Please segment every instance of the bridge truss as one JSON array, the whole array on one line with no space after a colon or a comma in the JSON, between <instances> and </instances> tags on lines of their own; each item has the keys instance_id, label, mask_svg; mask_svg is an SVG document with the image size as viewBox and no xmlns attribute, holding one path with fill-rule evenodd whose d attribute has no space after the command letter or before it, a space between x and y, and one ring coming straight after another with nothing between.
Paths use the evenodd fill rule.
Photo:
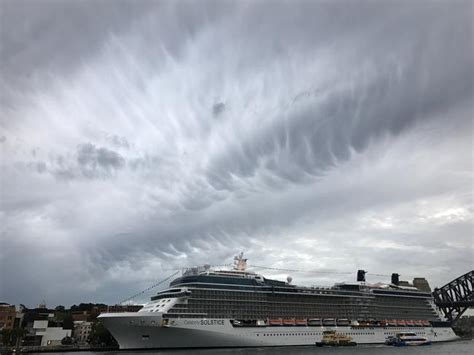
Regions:
<instances>
[{"instance_id":1,"label":"bridge truss","mask_svg":"<svg viewBox=\"0 0 474 355\"><path fill-rule=\"evenodd\" d=\"M474 269L452 281L440 288L436 288L433 293L434 301L449 321L453 322L460 318L467 309L474 306Z\"/></svg>"}]
</instances>

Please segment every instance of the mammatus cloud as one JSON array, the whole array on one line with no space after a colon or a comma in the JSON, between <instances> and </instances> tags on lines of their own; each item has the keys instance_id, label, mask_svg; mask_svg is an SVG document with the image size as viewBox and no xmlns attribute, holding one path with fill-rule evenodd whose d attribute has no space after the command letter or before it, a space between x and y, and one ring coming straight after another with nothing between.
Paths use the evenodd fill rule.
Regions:
<instances>
[{"instance_id":1,"label":"mammatus cloud","mask_svg":"<svg viewBox=\"0 0 474 355\"><path fill-rule=\"evenodd\" d=\"M247 6L222 2L138 4L130 14L126 0L113 9L113 18L95 16L95 2L72 5L45 3L39 13L4 1L2 15L10 21L2 36L2 75L1 148L1 299L33 305L44 298L51 304L90 301L115 302L167 276L178 266L227 263L240 249L247 252L251 264L293 269L350 271L362 268L383 273L399 272L406 277L425 276L439 286L472 267L472 177L473 51L472 6L469 2L398 4L271 3L261 2ZM352 278L351 274L293 274L295 283L327 284ZM20 19L37 30L13 31L15 18ZM75 21L90 29L86 33L68 30ZM49 22L56 10L66 12L64 16ZM45 53L50 53L53 65L44 64ZM54 282L47 285L41 281L45 275Z\"/></svg>"},{"instance_id":2,"label":"mammatus cloud","mask_svg":"<svg viewBox=\"0 0 474 355\"><path fill-rule=\"evenodd\" d=\"M116 152L103 147L99 148L96 147L92 144L88 143L86 144L82 144L77 147L77 162L83 176L90 178L98 176L111 176L115 171L120 169L124 166L125 162L124 158Z\"/></svg>"}]
</instances>

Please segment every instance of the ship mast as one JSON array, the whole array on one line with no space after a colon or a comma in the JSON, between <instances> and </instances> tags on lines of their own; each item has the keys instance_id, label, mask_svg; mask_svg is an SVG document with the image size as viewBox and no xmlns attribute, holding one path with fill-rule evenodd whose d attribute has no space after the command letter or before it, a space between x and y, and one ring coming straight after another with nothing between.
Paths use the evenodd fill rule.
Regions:
<instances>
[{"instance_id":1,"label":"ship mast","mask_svg":"<svg viewBox=\"0 0 474 355\"><path fill-rule=\"evenodd\" d=\"M243 256L243 252L240 253L240 254L234 257L234 264L233 269L237 271L245 271L247 267L247 259L244 259Z\"/></svg>"}]
</instances>

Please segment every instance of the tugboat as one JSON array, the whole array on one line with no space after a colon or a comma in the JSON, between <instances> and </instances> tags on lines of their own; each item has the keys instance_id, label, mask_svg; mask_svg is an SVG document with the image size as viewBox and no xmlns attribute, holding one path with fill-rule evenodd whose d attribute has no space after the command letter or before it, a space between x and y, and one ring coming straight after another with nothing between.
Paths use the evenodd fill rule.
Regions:
<instances>
[{"instance_id":1,"label":"tugboat","mask_svg":"<svg viewBox=\"0 0 474 355\"><path fill-rule=\"evenodd\" d=\"M430 340L424 337L418 336L417 334L413 333L405 332L407 333L398 333L394 339L392 344L397 347L406 346L418 346L429 345L431 344Z\"/></svg>"},{"instance_id":2,"label":"tugboat","mask_svg":"<svg viewBox=\"0 0 474 355\"><path fill-rule=\"evenodd\" d=\"M343 334L337 333L333 330L323 331L323 337L321 342L316 342L316 346L320 347L325 346L356 346L357 344L356 342L352 341L351 337Z\"/></svg>"}]
</instances>

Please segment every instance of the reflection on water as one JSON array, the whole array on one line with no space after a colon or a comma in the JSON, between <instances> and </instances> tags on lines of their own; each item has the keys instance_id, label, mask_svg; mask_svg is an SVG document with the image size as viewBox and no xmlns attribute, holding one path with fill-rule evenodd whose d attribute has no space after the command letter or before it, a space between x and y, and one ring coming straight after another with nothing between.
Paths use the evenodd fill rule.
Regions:
<instances>
[{"instance_id":1,"label":"reflection on water","mask_svg":"<svg viewBox=\"0 0 474 355\"><path fill-rule=\"evenodd\" d=\"M108 352L85 352L63 353L56 353L54 354L83 355L99 354L114 355L139 355L154 354L167 355L193 354L201 355L206 354L215 355L219 354L230 355L246 355L255 354L262 355L279 354L300 355L328 354L332 355L347 354L378 354L382 355L389 354L412 354L416 355L420 354L451 355L473 355L474 341L470 340L461 341L446 343L436 343L430 346L414 347L403 347L399 348L382 345L360 345L356 347L342 348L317 348L313 346L289 347L242 348L216 349L195 349L173 350L126 351Z\"/></svg>"}]
</instances>

